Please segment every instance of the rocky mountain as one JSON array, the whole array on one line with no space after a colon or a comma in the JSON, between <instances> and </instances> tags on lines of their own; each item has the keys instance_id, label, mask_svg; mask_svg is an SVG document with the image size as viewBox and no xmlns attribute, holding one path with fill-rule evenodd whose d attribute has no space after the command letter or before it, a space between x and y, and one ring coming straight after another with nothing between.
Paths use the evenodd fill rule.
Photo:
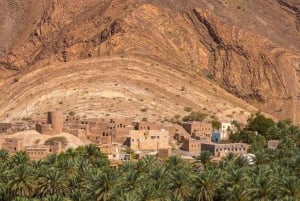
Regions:
<instances>
[{"instance_id":1,"label":"rocky mountain","mask_svg":"<svg viewBox=\"0 0 300 201\"><path fill-rule=\"evenodd\" d=\"M297 124L300 120L300 92L299 88L300 58L300 2L296 0L218 0L214 1L204 0L44 0L37 1L0 0L1 9L0 18L0 91L0 117L7 120L38 114L50 109L73 110L80 114L89 111L87 115L137 115L137 118L146 118L160 120L178 114L183 116L186 112L183 107L190 107L224 119L237 118L246 118L246 114L258 108L276 118L290 118Z\"/></svg>"}]
</instances>

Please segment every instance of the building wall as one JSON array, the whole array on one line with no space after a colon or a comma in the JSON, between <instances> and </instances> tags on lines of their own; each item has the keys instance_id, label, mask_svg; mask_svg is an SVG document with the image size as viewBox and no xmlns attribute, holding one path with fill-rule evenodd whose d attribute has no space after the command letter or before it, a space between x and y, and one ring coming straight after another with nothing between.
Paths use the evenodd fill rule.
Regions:
<instances>
[{"instance_id":1,"label":"building wall","mask_svg":"<svg viewBox=\"0 0 300 201\"><path fill-rule=\"evenodd\" d=\"M200 139L205 137L208 141L210 144L211 134L213 130L212 125L211 123L195 122L188 122L190 123L185 123L183 124L183 128L190 134L191 134L192 137L200 140Z\"/></svg>"},{"instance_id":2,"label":"building wall","mask_svg":"<svg viewBox=\"0 0 300 201\"><path fill-rule=\"evenodd\" d=\"M158 130L160 129L159 125L155 122L139 122L137 123L136 124L136 130Z\"/></svg>"},{"instance_id":3,"label":"building wall","mask_svg":"<svg viewBox=\"0 0 300 201\"><path fill-rule=\"evenodd\" d=\"M49 145L49 152L53 154L58 154L62 152L62 143L59 141L54 141L52 145Z\"/></svg>"},{"instance_id":4,"label":"building wall","mask_svg":"<svg viewBox=\"0 0 300 201\"><path fill-rule=\"evenodd\" d=\"M8 151L11 154L18 152L23 150L23 139L13 138L1 138L0 141L0 149L4 149Z\"/></svg>"},{"instance_id":5,"label":"building wall","mask_svg":"<svg viewBox=\"0 0 300 201\"><path fill-rule=\"evenodd\" d=\"M63 120L62 113L58 111L50 111L52 112L48 112L47 124L50 124L52 129L57 133L61 133L62 132L63 124Z\"/></svg>"},{"instance_id":6,"label":"building wall","mask_svg":"<svg viewBox=\"0 0 300 201\"><path fill-rule=\"evenodd\" d=\"M200 153L201 146L201 142L199 140L191 139L184 139L183 142L183 144L181 148L186 151L191 152L196 152Z\"/></svg>"},{"instance_id":7,"label":"building wall","mask_svg":"<svg viewBox=\"0 0 300 201\"><path fill-rule=\"evenodd\" d=\"M50 153L50 147L46 145L39 145L41 146L26 147L25 150L27 154L31 160L39 160L43 159L49 155Z\"/></svg>"},{"instance_id":8,"label":"building wall","mask_svg":"<svg viewBox=\"0 0 300 201\"><path fill-rule=\"evenodd\" d=\"M243 154L247 153L248 149L249 149L249 145L245 143L238 143L220 144L208 144L202 143L201 146L201 151L207 151L211 152L213 156L218 157L222 157L227 155L228 153Z\"/></svg>"},{"instance_id":9,"label":"building wall","mask_svg":"<svg viewBox=\"0 0 300 201\"><path fill-rule=\"evenodd\" d=\"M222 122L221 125L221 140L227 140L229 139L229 135L230 135L232 130L233 130L233 125L230 123L226 123ZM229 131L230 129L231 131Z\"/></svg>"},{"instance_id":10,"label":"building wall","mask_svg":"<svg viewBox=\"0 0 300 201\"><path fill-rule=\"evenodd\" d=\"M8 131L6 130L12 127L12 124L10 123L0 123L0 133L5 133Z\"/></svg>"},{"instance_id":11,"label":"building wall","mask_svg":"<svg viewBox=\"0 0 300 201\"><path fill-rule=\"evenodd\" d=\"M154 130L138 130L140 131L135 130L131 130L129 133L130 139L130 148L134 150L151 150L168 149L169 147L169 133L168 131Z\"/></svg>"},{"instance_id":12,"label":"building wall","mask_svg":"<svg viewBox=\"0 0 300 201\"><path fill-rule=\"evenodd\" d=\"M214 132L213 131L212 135L211 139L212 137L211 141L214 143L220 143L221 142L221 138L222 134L221 132Z\"/></svg>"},{"instance_id":13,"label":"building wall","mask_svg":"<svg viewBox=\"0 0 300 201\"><path fill-rule=\"evenodd\" d=\"M167 158L171 156L172 155L172 151L169 147L169 149L159 149L158 152L158 157L161 158Z\"/></svg>"},{"instance_id":14,"label":"building wall","mask_svg":"<svg viewBox=\"0 0 300 201\"><path fill-rule=\"evenodd\" d=\"M101 152L107 155L109 160L121 160L121 146L117 144L102 144L104 145L99 145L98 147Z\"/></svg>"}]
</instances>

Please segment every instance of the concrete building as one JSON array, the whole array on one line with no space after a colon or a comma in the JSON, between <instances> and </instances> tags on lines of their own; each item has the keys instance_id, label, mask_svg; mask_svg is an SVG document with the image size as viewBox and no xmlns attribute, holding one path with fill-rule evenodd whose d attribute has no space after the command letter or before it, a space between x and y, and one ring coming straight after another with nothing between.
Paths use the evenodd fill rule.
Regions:
<instances>
[{"instance_id":1,"label":"concrete building","mask_svg":"<svg viewBox=\"0 0 300 201\"><path fill-rule=\"evenodd\" d=\"M221 140L228 140L231 133L235 131L235 129L234 125L230 124L232 123L226 122L222 122L221 125L221 130L220 128L221 132L220 131L221 135Z\"/></svg>"},{"instance_id":2,"label":"concrete building","mask_svg":"<svg viewBox=\"0 0 300 201\"><path fill-rule=\"evenodd\" d=\"M211 134L213 130L212 125L211 123L195 122L189 122L187 123L183 123L183 127L193 138L198 139L204 141L205 139L207 143L210 143L211 141Z\"/></svg>"},{"instance_id":3,"label":"concrete building","mask_svg":"<svg viewBox=\"0 0 300 201\"><path fill-rule=\"evenodd\" d=\"M15 153L23 150L23 139L19 138L0 138L0 149L4 149L8 151L10 154L14 154Z\"/></svg>"},{"instance_id":4,"label":"concrete building","mask_svg":"<svg viewBox=\"0 0 300 201\"><path fill-rule=\"evenodd\" d=\"M225 156L229 153L242 154L246 154L248 149L249 149L249 145L245 143L238 143L220 144L213 144L201 143L201 151L207 151L211 152L212 156L217 157L221 157Z\"/></svg>"},{"instance_id":5,"label":"concrete building","mask_svg":"<svg viewBox=\"0 0 300 201\"><path fill-rule=\"evenodd\" d=\"M157 151L160 149L168 149L169 147L169 141L170 137L169 136L169 132L164 130L131 130L129 133L130 144L130 148L134 150L138 150L147 151L155 150Z\"/></svg>"}]
</instances>

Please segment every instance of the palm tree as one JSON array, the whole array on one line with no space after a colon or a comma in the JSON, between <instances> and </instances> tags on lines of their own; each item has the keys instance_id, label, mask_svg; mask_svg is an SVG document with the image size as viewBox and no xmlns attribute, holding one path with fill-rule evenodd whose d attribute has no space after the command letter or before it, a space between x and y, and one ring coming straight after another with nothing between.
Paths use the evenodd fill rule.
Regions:
<instances>
[{"instance_id":1,"label":"palm tree","mask_svg":"<svg viewBox=\"0 0 300 201\"><path fill-rule=\"evenodd\" d=\"M256 165L261 165L266 163L269 162L269 157L267 153L263 151L258 151L260 152L255 152L255 154L254 161Z\"/></svg>"},{"instance_id":2,"label":"palm tree","mask_svg":"<svg viewBox=\"0 0 300 201\"><path fill-rule=\"evenodd\" d=\"M48 194L50 195L57 194L61 195L65 195L67 194L69 190L68 186L68 182L66 179L65 175L60 171L56 169L52 168L51 168L42 175L40 177L38 182L39 186L37 190L38 190L38 194L44 196Z\"/></svg>"},{"instance_id":3,"label":"palm tree","mask_svg":"<svg viewBox=\"0 0 300 201\"><path fill-rule=\"evenodd\" d=\"M10 196L11 196L7 187L6 183L4 183L0 182L0 200L10 200Z\"/></svg>"},{"instance_id":4,"label":"palm tree","mask_svg":"<svg viewBox=\"0 0 300 201\"><path fill-rule=\"evenodd\" d=\"M249 185L250 185L246 192L250 199L251 200L258 200L265 201L274 200L274 195L276 195L274 181L273 179L263 174L256 177L252 176L251 178L250 176L250 181Z\"/></svg>"},{"instance_id":5,"label":"palm tree","mask_svg":"<svg viewBox=\"0 0 300 201\"><path fill-rule=\"evenodd\" d=\"M192 198L193 196L193 200L198 201L213 201L216 191L220 184L219 173L218 173L215 171L206 171L202 173L197 175L193 178L193 184L194 188Z\"/></svg>"},{"instance_id":6,"label":"palm tree","mask_svg":"<svg viewBox=\"0 0 300 201\"><path fill-rule=\"evenodd\" d=\"M144 185L139 188L138 187L137 194L137 195L140 201L156 201L159 197L155 190L154 186L150 184L146 185Z\"/></svg>"},{"instance_id":7,"label":"palm tree","mask_svg":"<svg viewBox=\"0 0 300 201\"><path fill-rule=\"evenodd\" d=\"M249 199L247 195L246 191L244 187L240 185L234 185L234 186L227 188L225 192L226 198L226 200L235 201L248 201Z\"/></svg>"},{"instance_id":8,"label":"palm tree","mask_svg":"<svg viewBox=\"0 0 300 201\"><path fill-rule=\"evenodd\" d=\"M154 188L156 192L156 193L160 198L160 200L164 200L162 199L167 198L168 192L167 186L167 182L169 174L166 168L164 167L156 166L152 168L147 176L150 179L147 179L148 183L150 183Z\"/></svg>"},{"instance_id":9,"label":"palm tree","mask_svg":"<svg viewBox=\"0 0 300 201\"><path fill-rule=\"evenodd\" d=\"M179 169L179 170L175 171L177 170L172 171L169 178L167 182L169 183L169 189L175 197L180 197L184 199L184 200L188 198L191 194L193 185L192 186L191 178L191 174L183 169Z\"/></svg>"},{"instance_id":10,"label":"palm tree","mask_svg":"<svg viewBox=\"0 0 300 201\"><path fill-rule=\"evenodd\" d=\"M120 180L120 184L121 188L122 188L128 192L130 192L136 190L139 186L141 182L141 178L142 179L139 174L136 170L132 170L123 174Z\"/></svg>"},{"instance_id":11,"label":"palm tree","mask_svg":"<svg viewBox=\"0 0 300 201\"><path fill-rule=\"evenodd\" d=\"M32 195L33 195L35 189L36 183L36 179L34 169L27 165L23 164L21 164L12 169L9 173L8 178L8 188L14 195L19 196L28 197Z\"/></svg>"},{"instance_id":12,"label":"palm tree","mask_svg":"<svg viewBox=\"0 0 300 201\"><path fill-rule=\"evenodd\" d=\"M87 192L83 189L74 188L76 189L72 189L69 195L69 198L73 201L86 201L91 200L90 197Z\"/></svg>"},{"instance_id":13,"label":"palm tree","mask_svg":"<svg viewBox=\"0 0 300 201\"><path fill-rule=\"evenodd\" d=\"M144 170L147 172L154 166L156 165L157 161L157 157L152 155L147 155L141 159L142 165Z\"/></svg>"},{"instance_id":14,"label":"palm tree","mask_svg":"<svg viewBox=\"0 0 300 201\"><path fill-rule=\"evenodd\" d=\"M279 188L282 193L282 197L290 197L295 199L296 200L300 200L300 182L299 178L298 178L294 176L289 176L283 175L283 176L279 181Z\"/></svg>"},{"instance_id":15,"label":"palm tree","mask_svg":"<svg viewBox=\"0 0 300 201\"><path fill-rule=\"evenodd\" d=\"M185 167L186 165L184 161L181 157L176 155L177 156L173 156L169 157L167 161L166 160L166 164L168 168L168 169L175 170L177 170Z\"/></svg>"},{"instance_id":16,"label":"palm tree","mask_svg":"<svg viewBox=\"0 0 300 201\"><path fill-rule=\"evenodd\" d=\"M75 166L75 162L74 160L64 156L64 157L59 160L58 159L57 167L60 171L64 173L68 178L73 178L77 176L78 174L77 167Z\"/></svg>"},{"instance_id":17,"label":"palm tree","mask_svg":"<svg viewBox=\"0 0 300 201\"><path fill-rule=\"evenodd\" d=\"M8 162L9 158L9 154L7 150L1 149L0 150L0 163L2 164L6 164Z\"/></svg>"},{"instance_id":18,"label":"palm tree","mask_svg":"<svg viewBox=\"0 0 300 201\"><path fill-rule=\"evenodd\" d=\"M42 168L44 164L42 160L33 160L31 163L31 164L34 169L38 169Z\"/></svg>"},{"instance_id":19,"label":"palm tree","mask_svg":"<svg viewBox=\"0 0 300 201\"><path fill-rule=\"evenodd\" d=\"M72 201L60 195L55 194L53 195L49 195L43 198L42 201Z\"/></svg>"},{"instance_id":20,"label":"palm tree","mask_svg":"<svg viewBox=\"0 0 300 201\"><path fill-rule=\"evenodd\" d=\"M116 177L116 175L113 169L107 169L102 172L98 172L95 177L91 177L89 191L94 199L92 200L99 201L105 201L109 200L109 197L112 192L115 183Z\"/></svg>"},{"instance_id":21,"label":"palm tree","mask_svg":"<svg viewBox=\"0 0 300 201\"><path fill-rule=\"evenodd\" d=\"M249 163L248 162L247 158L243 156L239 156L235 159L234 164L234 165L238 167L239 168L245 167L248 166Z\"/></svg>"},{"instance_id":22,"label":"palm tree","mask_svg":"<svg viewBox=\"0 0 300 201\"><path fill-rule=\"evenodd\" d=\"M21 151L19 152L18 152L9 159L11 160L10 163L11 167L13 167L17 165L26 164L30 162L29 157L26 153L25 151Z\"/></svg>"},{"instance_id":23,"label":"palm tree","mask_svg":"<svg viewBox=\"0 0 300 201\"><path fill-rule=\"evenodd\" d=\"M211 155L209 151L204 151L199 154L201 155L197 157L198 161L199 159L201 163L203 166L205 170L207 167L211 162Z\"/></svg>"}]
</instances>

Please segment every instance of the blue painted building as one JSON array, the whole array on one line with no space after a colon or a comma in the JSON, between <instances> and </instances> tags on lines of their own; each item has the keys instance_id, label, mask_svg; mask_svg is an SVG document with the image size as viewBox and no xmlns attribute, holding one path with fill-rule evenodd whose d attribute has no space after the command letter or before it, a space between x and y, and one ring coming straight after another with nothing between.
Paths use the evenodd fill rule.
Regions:
<instances>
[{"instance_id":1,"label":"blue painted building","mask_svg":"<svg viewBox=\"0 0 300 201\"><path fill-rule=\"evenodd\" d=\"M220 143L221 141L221 132L213 132L211 137L211 141L214 143Z\"/></svg>"}]
</instances>

